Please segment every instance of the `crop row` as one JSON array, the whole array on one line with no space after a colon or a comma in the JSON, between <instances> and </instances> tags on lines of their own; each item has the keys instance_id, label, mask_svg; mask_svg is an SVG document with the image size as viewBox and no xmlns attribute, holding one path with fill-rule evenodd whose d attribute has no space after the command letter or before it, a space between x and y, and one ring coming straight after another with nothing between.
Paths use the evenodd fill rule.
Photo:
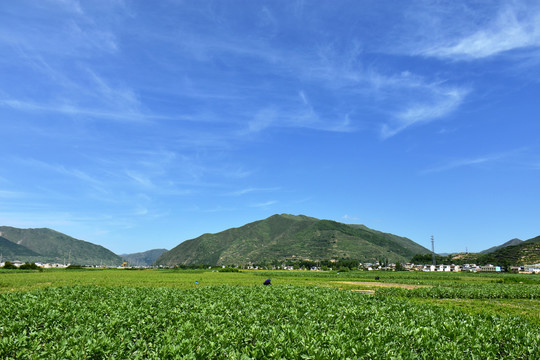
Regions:
<instances>
[{"instance_id":1,"label":"crop row","mask_svg":"<svg viewBox=\"0 0 540 360\"><path fill-rule=\"evenodd\" d=\"M215 286L185 290L166 288L144 288L76 286L0 294L0 359L32 359L36 358L59 359L151 359L174 358L197 359L340 359L353 358L374 359L389 358L426 359L440 358L453 359L540 359L540 326L513 317L475 316L449 309L423 304L414 304L402 299L372 296L326 288L290 286L247 287Z\"/></svg>"},{"instance_id":2,"label":"crop row","mask_svg":"<svg viewBox=\"0 0 540 360\"><path fill-rule=\"evenodd\" d=\"M500 284L496 283L488 284L472 284L455 284L452 286L437 286L412 289L390 288L385 288L377 289L377 295L384 297L392 296L409 297L448 299L540 299L540 285L518 284Z\"/></svg>"}]
</instances>

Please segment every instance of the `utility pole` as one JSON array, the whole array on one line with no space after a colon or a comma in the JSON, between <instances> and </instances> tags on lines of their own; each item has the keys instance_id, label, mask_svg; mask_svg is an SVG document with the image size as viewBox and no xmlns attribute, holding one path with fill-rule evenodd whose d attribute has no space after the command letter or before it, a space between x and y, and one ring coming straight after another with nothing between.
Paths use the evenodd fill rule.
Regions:
<instances>
[{"instance_id":1,"label":"utility pole","mask_svg":"<svg viewBox=\"0 0 540 360\"><path fill-rule=\"evenodd\" d=\"M436 259L434 249L434 237L432 234L431 238L432 252L432 260L434 267L436 264Z\"/></svg>"}]
</instances>

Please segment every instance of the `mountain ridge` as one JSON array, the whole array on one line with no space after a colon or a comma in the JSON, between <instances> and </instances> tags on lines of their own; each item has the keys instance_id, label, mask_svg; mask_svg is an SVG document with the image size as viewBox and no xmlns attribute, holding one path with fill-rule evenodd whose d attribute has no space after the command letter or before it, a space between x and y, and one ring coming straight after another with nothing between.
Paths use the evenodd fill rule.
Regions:
<instances>
[{"instance_id":1,"label":"mountain ridge","mask_svg":"<svg viewBox=\"0 0 540 360\"><path fill-rule=\"evenodd\" d=\"M500 249L505 248L503 247L518 245L524 242L523 241L523 240L516 238L514 238L500 245L491 247L487 249L480 252L482 254L488 254Z\"/></svg>"},{"instance_id":2,"label":"mountain ridge","mask_svg":"<svg viewBox=\"0 0 540 360\"><path fill-rule=\"evenodd\" d=\"M483 262L506 266L509 265L518 265L535 264L540 263L540 236L532 238L515 245L506 246L498 249L490 253L484 254L479 257Z\"/></svg>"},{"instance_id":3,"label":"mountain ridge","mask_svg":"<svg viewBox=\"0 0 540 360\"><path fill-rule=\"evenodd\" d=\"M120 254L121 257L128 262L128 265L133 266L150 266L156 261L159 256L169 250L165 249L152 249L142 252L133 253L125 254Z\"/></svg>"},{"instance_id":4,"label":"mountain ridge","mask_svg":"<svg viewBox=\"0 0 540 360\"><path fill-rule=\"evenodd\" d=\"M77 239L52 229L46 228L34 228L24 229L7 226L0 226L0 231L2 238L14 244L19 246L16 251L11 253L10 257L23 261L34 262L70 262L74 264L89 265L97 265L101 264L112 265L119 265L123 261L120 257L104 247L82 240ZM13 246L3 241L0 245L0 251L13 249ZM24 253L23 249L28 249L36 254Z\"/></svg>"},{"instance_id":5,"label":"mountain ridge","mask_svg":"<svg viewBox=\"0 0 540 360\"><path fill-rule=\"evenodd\" d=\"M204 234L196 238L184 241L158 258L154 264L167 266L197 264L222 265L241 264L298 259L314 260L353 259L364 261L374 261L384 258L395 261L405 262L416 253L430 251L406 238L373 230L361 225L353 226L330 220L318 219L304 215L276 214L265 219L252 222L236 228L231 228L214 234Z\"/></svg>"}]
</instances>

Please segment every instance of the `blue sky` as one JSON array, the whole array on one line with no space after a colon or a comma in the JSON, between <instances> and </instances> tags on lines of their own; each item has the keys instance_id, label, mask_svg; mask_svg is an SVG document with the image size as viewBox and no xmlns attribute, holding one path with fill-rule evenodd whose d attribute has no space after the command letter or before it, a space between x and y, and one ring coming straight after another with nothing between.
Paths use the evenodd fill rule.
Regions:
<instances>
[{"instance_id":1,"label":"blue sky","mask_svg":"<svg viewBox=\"0 0 540 360\"><path fill-rule=\"evenodd\" d=\"M358 224L404 236L430 248L430 235L435 235L437 252L479 251L517 237L525 240L540 234L540 4L536 1L232 1L137 1L13 0L0 3L0 224L19 227L48 227L121 253L171 247L207 232L217 232L279 213L300 214Z\"/></svg>"}]
</instances>

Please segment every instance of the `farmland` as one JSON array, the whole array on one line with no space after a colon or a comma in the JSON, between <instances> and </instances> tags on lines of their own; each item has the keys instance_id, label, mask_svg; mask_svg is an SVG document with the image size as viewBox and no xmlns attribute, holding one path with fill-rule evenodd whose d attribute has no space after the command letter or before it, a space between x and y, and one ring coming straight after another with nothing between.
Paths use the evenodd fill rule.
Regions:
<instances>
[{"instance_id":1,"label":"farmland","mask_svg":"<svg viewBox=\"0 0 540 360\"><path fill-rule=\"evenodd\" d=\"M233 273L202 271L147 270L143 271L113 270L86 270L76 271L56 270L40 272L25 271L0 273L0 358L94 359L109 358L261 359L268 358L297 359L393 358L416 359L446 358L453 359L540 359L540 320L537 316L540 302L540 276L518 275L423 273L322 272L248 271ZM267 287L260 285L269 276L274 284ZM374 294L363 294L357 290L374 290Z\"/></svg>"}]
</instances>

